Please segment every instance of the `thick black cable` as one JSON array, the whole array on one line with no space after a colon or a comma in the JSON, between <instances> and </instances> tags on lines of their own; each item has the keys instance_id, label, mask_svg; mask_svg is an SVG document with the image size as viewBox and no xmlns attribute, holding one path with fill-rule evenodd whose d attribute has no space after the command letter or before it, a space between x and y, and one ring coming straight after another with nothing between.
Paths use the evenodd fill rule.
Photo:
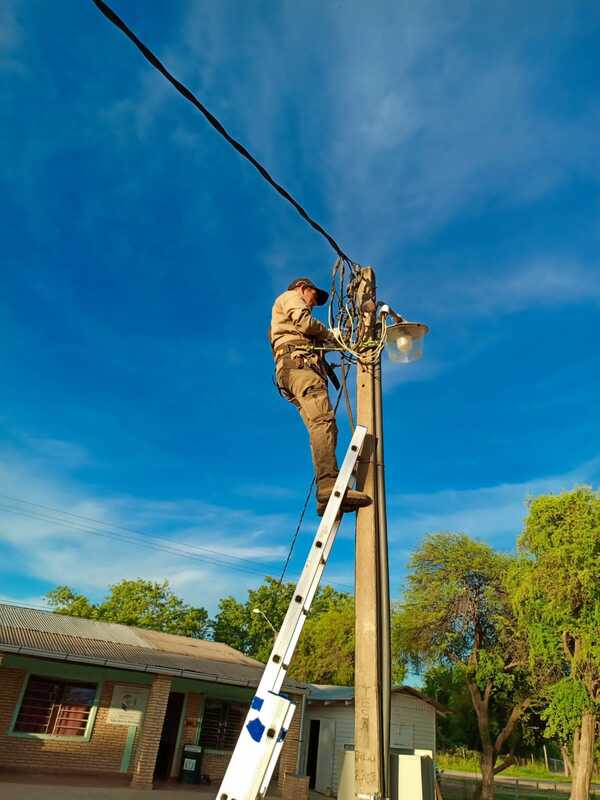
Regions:
<instances>
[{"instance_id":1,"label":"thick black cable","mask_svg":"<svg viewBox=\"0 0 600 800\"><path fill-rule=\"evenodd\" d=\"M320 224L313 219L293 196L271 176L264 166L239 142L230 135L218 119L204 106L188 88L172 75L151 50L145 45L116 13L102 0L92 0L99 10L134 43L144 56L176 89L180 93L200 111L208 121L238 153L249 161L266 181L283 197L292 205L304 220L326 239L337 255L349 263L353 263L336 241Z\"/></svg>"}]
</instances>

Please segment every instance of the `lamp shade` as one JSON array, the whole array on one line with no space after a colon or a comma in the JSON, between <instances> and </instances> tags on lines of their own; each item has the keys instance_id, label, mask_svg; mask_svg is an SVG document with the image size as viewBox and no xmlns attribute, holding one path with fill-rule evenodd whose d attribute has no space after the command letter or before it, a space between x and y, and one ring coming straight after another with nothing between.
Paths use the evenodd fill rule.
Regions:
<instances>
[{"instance_id":1,"label":"lamp shade","mask_svg":"<svg viewBox=\"0 0 600 800\"><path fill-rule=\"evenodd\" d=\"M422 357L424 339L425 335L429 330L428 326L422 323L408 322L399 322L392 325L388 326L387 331L386 350L391 361L398 363L412 363Z\"/></svg>"}]
</instances>

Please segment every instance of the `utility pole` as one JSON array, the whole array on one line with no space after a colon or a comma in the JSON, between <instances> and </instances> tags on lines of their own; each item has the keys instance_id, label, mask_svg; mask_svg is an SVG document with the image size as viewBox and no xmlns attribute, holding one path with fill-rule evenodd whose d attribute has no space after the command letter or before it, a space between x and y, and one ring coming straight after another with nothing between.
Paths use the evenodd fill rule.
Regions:
<instances>
[{"instance_id":1,"label":"utility pole","mask_svg":"<svg viewBox=\"0 0 600 800\"><path fill-rule=\"evenodd\" d=\"M358 509L356 523L355 589L356 603L355 720L355 795L358 800L376 800L390 796L389 773L390 659L389 589L383 457L380 359L374 364L357 363L357 423L368 428L369 439L362 452L358 474L359 487L373 498L371 506ZM376 288L374 271L368 267L362 269L357 294L357 301L366 330L364 338L376 340Z\"/></svg>"}]
</instances>

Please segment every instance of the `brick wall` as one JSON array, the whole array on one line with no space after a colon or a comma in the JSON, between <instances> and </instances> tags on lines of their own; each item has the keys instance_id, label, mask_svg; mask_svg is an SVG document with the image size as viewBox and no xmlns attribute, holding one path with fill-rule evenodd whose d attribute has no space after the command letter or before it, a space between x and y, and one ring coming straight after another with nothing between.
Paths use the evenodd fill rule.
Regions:
<instances>
[{"instance_id":1,"label":"brick wall","mask_svg":"<svg viewBox=\"0 0 600 800\"><path fill-rule=\"evenodd\" d=\"M286 773L296 773L298 753L299 749L301 734L301 722L302 696L298 695L288 694L290 701L296 704L296 710L289 729L285 739L279 761L278 770L277 784L280 789L284 786L284 778Z\"/></svg>"},{"instance_id":2,"label":"brick wall","mask_svg":"<svg viewBox=\"0 0 600 800\"><path fill-rule=\"evenodd\" d=\"M302 696L289 695L290 700L296 704L297 708L289 730L286 736L272 785L276 784L281 789L284 785L285 773L296 773L298 752L300 740L300 727ZM204 752L202 759L201 772L209 777L213 783L219 783L224 775L231 756L231 752Z\"/></svg>"},{"instance_id":3,"label":"brick wall","mask_svg":"<svg viewBox=\"0 0 600 800\"><path fill-rule=\"evenodd\" d=\"M308 800L309 796L309 776L300 776L287 772L284 778L282 793L283 800Z\"/></svg>"},{"instance_id":4,"label":"brick wall","mask_svg":"<svg viewBox=\"0 0 600 800\"><path fill-rule=\"evenodd\" d=\"M208 776L212 782L218 784L222 779L224 775L232 753L226 753L203 753L201 765L201 773Z\"/></svg>"},{"instance_id":5,"label":"brick wall","mask_svg":"<svg viewBox=\"0 0 600 800\"><path fill-rule=\"evenodd\" d=\"M9 736L8 732L26 675L25 671L14 668L0 667L0 768L21 771L29 770L34 764L36 771L61 773L119 773L128 733L127 726L108 724L107 720L114 684L108 681L103 683L90 741L26 738ZM138 730L128 772L132 777L132 787L151 787L156 757L171 681L169 677L157 676L151 688L145 717L142 728ZM283 787L285 772L295 773L300 736L301 696L289 696L298 706L283 747L275 778L279 787ZM201 693L187 692L182 743L196 744L204 697ZM208 775L214 783L219 783L225 772L231 753L203 753L202 773ZM175 759L179 764L181 754L176 754Z\"/></svg>"},{"instance_id":6,"label":"brick wall","mask_svg":"<svg viewBox=\"0 0 600 800\"><path fill-rule=\"evenodd\" d=\"M112 696L114 682L103 682L96 716L90 741L67 740L59 738L47 739L27 738L8 735L16 705L27 673L20 669L1 667L0 675L0 767L17 771L30 769L34 764L36 771L61 772L119 773L128 731L127 726L108 724L106 720Z\"/></svg>"},{"instance_id":7,"label":"brick wall","mask_svg":"<svg viewBox=\"0 0 600 800\"><path fill-rule=\"evenodd\" d=\"M145 789L152 788L157 754L169 695L171 688L171 678L164 676L155 676L150 691L148 702L141 730L138 734L137 749L131 787Z\"/></svg>"},{"instance_id":8,"label":"brick wall","mask_svg":"<svg viewBox=\"0 0 600 800\"><path fill-rule=\"evenodd\" d=\"M193 692L188 692L186 699L182 744L196 744L198 740L199 731L202 713L204 695Z\"/></svg>"}]
</instances>

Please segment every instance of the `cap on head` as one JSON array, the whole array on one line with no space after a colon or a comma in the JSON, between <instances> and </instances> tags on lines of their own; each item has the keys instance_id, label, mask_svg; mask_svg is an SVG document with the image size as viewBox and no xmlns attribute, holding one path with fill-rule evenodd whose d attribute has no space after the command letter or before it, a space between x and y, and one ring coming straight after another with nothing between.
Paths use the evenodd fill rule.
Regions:
<instances>
[{"instance_id":1,"label":"cap on head","mask_svg":"<svg viewBox=\"0 0 600 800\"><path fill-rule=\"evenodd\" d=\"M316 305L324 305L328 298L328 292L319 288L309 279L304 277L293 280L288 287L288 291L301 287L308 287L314 289L317 293L317 298Z\"/></svg>"}]
</instances>

